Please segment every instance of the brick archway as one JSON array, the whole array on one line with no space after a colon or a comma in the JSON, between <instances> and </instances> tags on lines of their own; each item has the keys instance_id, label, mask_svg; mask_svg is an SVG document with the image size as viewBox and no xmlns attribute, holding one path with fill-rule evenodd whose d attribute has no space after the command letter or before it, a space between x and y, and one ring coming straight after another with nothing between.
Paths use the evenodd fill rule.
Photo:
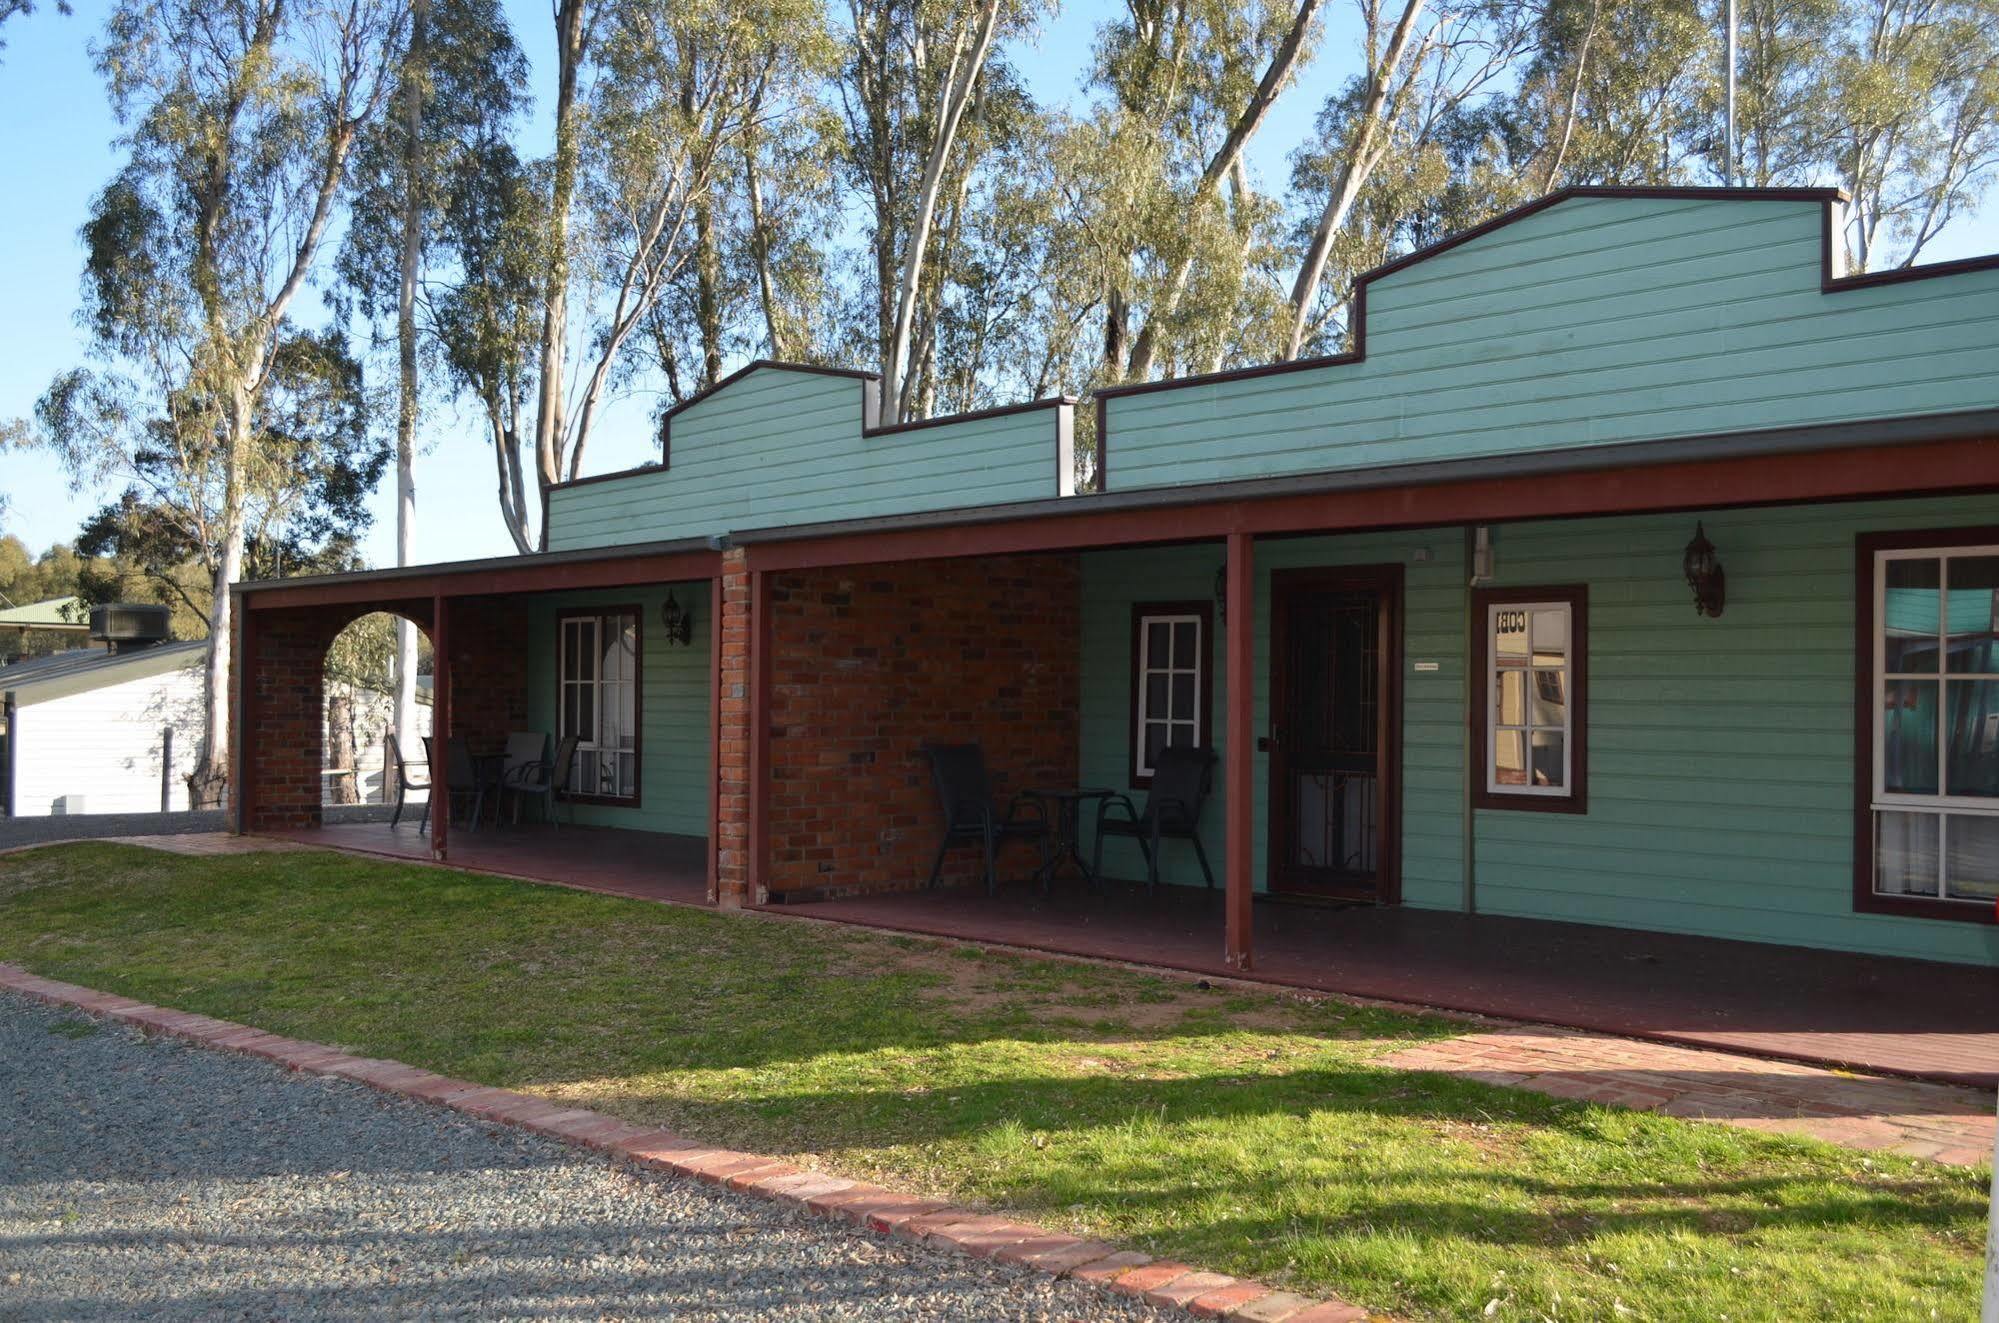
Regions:
<instances>
[{"instance_id":1,"label":"brick archway","mask_svg":"<svg viewBox=\"0 0 1999 1323\"><path fill-rule=\"evenodd\" d=\"M383 612L412 622L434 643L433 606L429 598L412 601L259 610L246 620L244 646L238 647L238 717L240 830L248 832L296 830L320 825L325 661L333 642L348 626L364 616Z\"/></svg>"}]
</instances>

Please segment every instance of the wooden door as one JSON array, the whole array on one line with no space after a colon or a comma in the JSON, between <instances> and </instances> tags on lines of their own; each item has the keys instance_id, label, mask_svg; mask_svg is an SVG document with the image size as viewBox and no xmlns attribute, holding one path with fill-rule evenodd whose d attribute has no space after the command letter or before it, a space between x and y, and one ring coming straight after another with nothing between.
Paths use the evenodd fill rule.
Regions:
<instances>
[{"instance_id":1,"label":"wooden door","mask_svg":"<svg viewBox=\"0 0 1999 1323\"><path fill-rule=\"evenodd\" d=\"M1399 791L1401 566L1276 572L1273 576L1272 695L1268 738L1270 815L1269 886L1274 893L1385 903L1399 901Z\"/></svg>"}]
</instances>

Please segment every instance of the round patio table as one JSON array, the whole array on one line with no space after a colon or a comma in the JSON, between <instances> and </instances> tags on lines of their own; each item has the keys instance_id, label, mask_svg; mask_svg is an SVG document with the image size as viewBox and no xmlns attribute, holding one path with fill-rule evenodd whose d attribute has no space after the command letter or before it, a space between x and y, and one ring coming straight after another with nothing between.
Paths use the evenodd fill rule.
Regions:
<instances>
[{"instance_id":1,"label":"round patio table","mask_svg":"<svg viewBox=\"0 0 1999 1323\"><path fill-rule=\"evenodd\" d=\"M1094 888L1098 879L1080 851L1080 807L1086 801L1107 799L1118 792L1109 788L1032 787L1023 792L1029 797L1053 807L1050 847L1045 861L1037 873L1037 879L1045 889L1065 862L1073 863L1083 878Z\"/></svg>"}]
</instances>

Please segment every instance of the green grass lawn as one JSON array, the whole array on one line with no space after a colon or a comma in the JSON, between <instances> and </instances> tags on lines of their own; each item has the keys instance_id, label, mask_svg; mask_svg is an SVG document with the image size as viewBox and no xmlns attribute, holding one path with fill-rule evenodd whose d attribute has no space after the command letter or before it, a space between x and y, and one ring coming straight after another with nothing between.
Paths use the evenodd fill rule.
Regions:
<instances>
[{"instance_id":1,"label":"green grass lawn","mask_svg":"<svg viewBox=\"0 0 1999 1323\"><path fill-rule=\"evenodd\" d=\"M1414 1041L1462 1031L1445 1021L1278 996L1225 993L1132 972L1021 958L818 925L696 911L321 852L192 858L108 845L68 845L0 858L0 956L50 976L582 1104L712 1141L969 1200L1207 1266L1422 1318L1792 1320L1973 1318L1977 1305L1987 1175L1379 1067L1376 1059Z\"/></svg>"}]
</instances>

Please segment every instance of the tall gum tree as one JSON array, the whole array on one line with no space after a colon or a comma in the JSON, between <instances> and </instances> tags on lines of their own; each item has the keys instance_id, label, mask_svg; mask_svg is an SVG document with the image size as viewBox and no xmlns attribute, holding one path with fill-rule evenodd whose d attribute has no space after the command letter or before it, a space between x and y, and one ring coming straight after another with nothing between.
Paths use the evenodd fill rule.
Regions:
<instances>
[{"instance_id":1,"label":"tall gum tree","mask_svg":"<svg viewBox=\"0 0 1999 1323\"><path fill-rule=\"evenodd\" d=\"M86 227L85 326L108 377L143 386L155 409L165 402L166 426L147 426L150 409L126 410L125 425L55 438L83 479L134 472L153 446L170 446L182 481L210 493L211 600L204 684L205 737L193 788L200 803L219 804L227 782L232 613L229 585L242 576L248 511L255 486L268 477L260 407L296 301L315 269L338 208L356 136L382 111L388 85L386 66L407 16L399 0L343 0L311 7L282 0L122 0L112 12L96 58L122 126L126 164L96 200Z\"/></svg>"}]
</instances>

